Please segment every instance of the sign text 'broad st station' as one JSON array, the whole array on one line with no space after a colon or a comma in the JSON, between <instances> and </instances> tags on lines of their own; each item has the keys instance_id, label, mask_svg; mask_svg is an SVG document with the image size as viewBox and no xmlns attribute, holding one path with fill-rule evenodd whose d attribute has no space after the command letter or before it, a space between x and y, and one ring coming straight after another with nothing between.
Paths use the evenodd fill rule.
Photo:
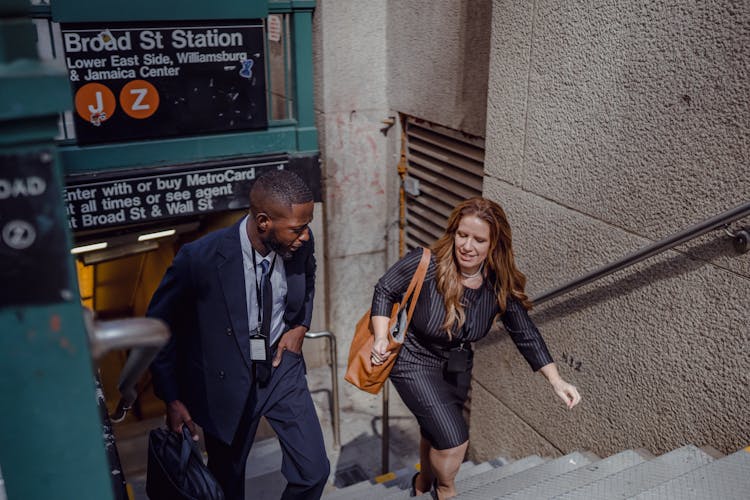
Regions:
<instances>
[{"instance_id":1,"label":"sign text 'broad st station'","mask_svg":"<svg viewBox=\"0 0 750 500\"><path fill-rule=\"evenodd\" d=\"M171 22L167 25L156 23L68 23L62 25L62 38L69 78L74 96L76 139L81 144L108 142L264 128L267 124L264 58L263 23L260 19L247 21Z\"/></svg>"}]
</instances>

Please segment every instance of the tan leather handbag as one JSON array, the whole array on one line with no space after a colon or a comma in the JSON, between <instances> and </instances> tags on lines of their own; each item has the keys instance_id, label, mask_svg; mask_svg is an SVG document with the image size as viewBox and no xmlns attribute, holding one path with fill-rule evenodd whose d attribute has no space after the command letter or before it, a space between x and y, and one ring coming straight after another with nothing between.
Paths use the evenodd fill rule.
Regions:
<instances>
[{"instance_id":1,"label":"tan leather handbag","mask_svg":"<svg viewBox=\"0 0 750 500\"><path fill-rule=\"evenodd\" d=\"M345 379L360 389L369 393L376 394L380 391L392 368L403 342L419 296L430 261L430 249L424 248L420 262L400 304L394 304L390 318L389 329L389 345L388 349L391 353L384 363L374 366L371 361L371 353L374 342L374 334L371 321L371 310L367 311L357 324L349 353L348 363Z\"/></svg>"}]
</instances>

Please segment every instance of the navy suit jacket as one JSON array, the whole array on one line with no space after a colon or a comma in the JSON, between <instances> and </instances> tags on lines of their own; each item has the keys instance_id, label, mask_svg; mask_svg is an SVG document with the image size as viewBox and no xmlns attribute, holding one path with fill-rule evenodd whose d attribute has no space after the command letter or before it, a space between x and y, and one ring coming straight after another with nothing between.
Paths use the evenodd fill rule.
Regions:
<instances>
[{"instance_id":1,"label":"navy suit jacket","mask_svg":"<svg viewBox=\"0 0 750 500\"><path fill-rule=\"evenodd\" d=\"M245 283L239 231L241 221L229 227L215 231L181 248L164 276L149 305L147 316L159 318L168 323L172 334L168 343L160 352L151 367L156 395L167 402L179 399L186 405L192 417L203 429L227 443L231 443L251 391L252 379ZM284 262L288 289L284 319L290 327L301 325L309 328L312 316L315 270L314 244L311 232L310 239L294 252L292 258Z\"/></svg>"}]
</instances>

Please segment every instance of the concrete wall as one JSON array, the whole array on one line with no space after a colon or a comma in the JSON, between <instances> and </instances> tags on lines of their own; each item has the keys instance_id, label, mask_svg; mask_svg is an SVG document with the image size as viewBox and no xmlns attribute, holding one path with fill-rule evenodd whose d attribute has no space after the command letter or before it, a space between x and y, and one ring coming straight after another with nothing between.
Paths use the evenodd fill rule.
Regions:
<instances>
[{"instance_id":1,"label":"concrete wall","mask_svg":"<svg viewBox=\"0 0 750 500\"><path fill-rule=\"evenodd\" d=\"M369 306L374 284L385 269L385 229L388 223L387 168L396 164L389 161L389 139L379 131L390 114L386 97L386 71L385 0L319 0L314 15L315 99L317 125L320 135L325 193L323 206L326 229L325 262L328 280L329 328L337 335L340 365L344 368L355 323Z\"/></svg>"},{"instance_id":2,"label":"concrete wall","mask_svg":"<svg viewBox=\"0 0 750 500\"><path fill-rule=\"evenodd\" d=\"M484 136L485 128L491 6L491 0L411 0L407 2L392 0L388 2L388 44L387 48L388 70L388 98L391 109L474 135Z\"/></svg>"},{"instance_id":3,"label":"concrete wall","mask_svg":"<svg viewBox=\"0 0 750 500\"><path fill-rule=\"evenodd\" d=\"M485 195L502 203L511 220L518 263L529 278L528 292L538 293L750 199L750 4L720 0L709 4L674 2L600 2L537 0L531 2L493 1L488 99ZM729 240L720 230L537 308L533 314L565 378L578 386L584 398L579 408L566 412L539 374L534 377L506 335L496 332L478 348L471 419L472 457L487 459L502 452L515 456L536 452L555 454L586 448L602 455L641 445L658 454L686 443L710 444L728 453L750 443L750 254L736 255Z\"/></svg>"},{"instance_id":4,"label":"concrete wall","mask_svg":"<svg viewBox=\"0 0 750 500\"><path fill-rule=\"evenodd\" d=\"M407 113L476 135L484 135L491 0L453 0L402 2L379 0L319 0L314 15L314 49L316 125L320 135L325 192L324 215L326 237L324 254L328 291L328 328L337 335L340 366L344 367L355 323L369 306L375 282L398 256L398 166L401 132L398 121L390 128L382 121Z\"/></svg>"}]
</instances>

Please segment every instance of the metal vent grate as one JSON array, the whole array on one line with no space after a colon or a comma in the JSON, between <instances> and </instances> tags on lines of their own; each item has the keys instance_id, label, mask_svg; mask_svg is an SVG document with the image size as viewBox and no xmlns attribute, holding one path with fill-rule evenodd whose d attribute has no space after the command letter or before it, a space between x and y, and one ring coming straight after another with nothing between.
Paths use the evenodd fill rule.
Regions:
<instances>
[{"instance_id":1,"label":"metal vent grate","mask_svg":"<svg viewBox=\"0 0 750 500\"><path fill-rule=\"evenodd\" d=\"M484 139L415 118L409 117L406 121L406 131L407 171L410 191L414 184L418 184L418 195L408 194L406 205L407 216L406 243L409 249L419 246L428 246L438 239L443 232L449 215L454 206L465 199L477 196L481 196L484 170Z\"/></svg>"}]
</instances>

